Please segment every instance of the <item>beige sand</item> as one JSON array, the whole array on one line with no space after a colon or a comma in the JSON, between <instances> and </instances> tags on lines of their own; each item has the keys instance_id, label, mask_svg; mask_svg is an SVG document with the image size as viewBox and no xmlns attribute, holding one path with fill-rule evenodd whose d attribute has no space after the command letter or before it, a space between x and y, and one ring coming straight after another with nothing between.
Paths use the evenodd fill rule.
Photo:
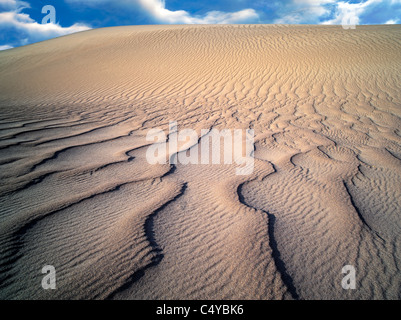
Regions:
<instances>
[{"instance_id":1,"label":"beige sand","mask_svg":"<svg viewBox=\"0 0 401 320\"><path fill-rule=\"evenodd\" d=\"M340 26L225 25L221 26L141 26L100 29L75 34L0 53L0 299L90 299L94 298L139 299L401 299L401 26L361 26L346 31ZM146 134L150 128L168 129L169 121L177 121L180 128L221 129L251 128L255 130L255 170L250 176L237 176L231 165L151 165L146 160ZM41 269L45 264L56 267L57 290L43 290ZM354 265L357 278L355 290L344 290L341 285L343 265Z\"/></svg>"}]
</instances>

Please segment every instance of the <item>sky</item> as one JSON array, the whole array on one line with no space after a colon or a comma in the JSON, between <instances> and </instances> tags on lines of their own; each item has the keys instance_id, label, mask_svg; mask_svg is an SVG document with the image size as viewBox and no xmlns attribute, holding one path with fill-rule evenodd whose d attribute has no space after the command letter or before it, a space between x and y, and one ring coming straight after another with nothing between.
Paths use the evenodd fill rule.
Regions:
<instances>
[{"instance_id":1,"label":"sky","mask_svg":"<svg viewBox=\"0 0 401 320\"><path fill-rule=\"evenodd\" d=\"M264 24L333 24L337 25L348 24L401 24L401 0L375 0L343 1L333 0L281 0L192 0L186 1L168 0L11 0L0 0L0 51L29 44L76 32L103 27L128 25L169 24L237 24L241 23Z\"/></svg>"}]
</instances>

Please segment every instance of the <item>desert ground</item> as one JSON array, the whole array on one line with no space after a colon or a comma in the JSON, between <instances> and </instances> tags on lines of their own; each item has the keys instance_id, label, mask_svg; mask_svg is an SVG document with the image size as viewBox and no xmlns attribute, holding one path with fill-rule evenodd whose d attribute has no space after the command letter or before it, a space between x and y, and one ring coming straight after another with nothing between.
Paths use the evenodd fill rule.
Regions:
<instances>
[{"instance_id":1,"label":"desert ground","mask_svg":"<svg viewBox=\"0 0 401 320\"><path fill-rule=\"evenodd\" d=\"M339 26L281 25L161 25L116 27L91 30L0 52L0 299L401 299L401 25L361 26L347 30ZM254 129L254 150L245 156L254 158L254 170L248 175L237 175L233 164L184 164L171 161L177 153L187 153L205 138L201 133L203 129ZM166 163L150 164L145 154L152 143L145 138L149 130L158 128L168 133L170 121L177 122L178 129L190 128L198 132L198 140L190 146L180 143L177 151L167 154ZM53 265L56 271L56 289L44 290L41 284L44 265ZM355 267L356 289L344 289L342 268L347 265Z\"/></svg>"}]
</instances>

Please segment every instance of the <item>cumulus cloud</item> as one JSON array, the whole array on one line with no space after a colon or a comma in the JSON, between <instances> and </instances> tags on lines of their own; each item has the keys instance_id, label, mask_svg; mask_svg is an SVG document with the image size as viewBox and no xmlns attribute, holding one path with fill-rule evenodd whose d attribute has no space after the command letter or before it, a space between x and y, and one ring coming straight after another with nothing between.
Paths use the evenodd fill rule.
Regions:
<instances>
[{"instance_id":1,"label":"cumulus cloud","mask_svg":"<svg viewBox=\"0 0 401 320\"><path fill-rule=\"evenodd\" d=\"M381 3L383 0L367 0L369 1L358 3L350 3L342 1L338 2L334 18L323 22L323 24L342 24L350 22L352 20L353 24L360 24L360 17L365 11L369 7L375 4Z\"/></svg>"},{"instance_id":2,"label":"cumulus cloud","mask_svg":"<svg viewBox=\"0 0 401 320\"><path fill-rule=\"evenodd\" d=\"M19 34L19 42L15 45L22 45L44 40L72 33L90 29L90 27L86 25L76 23L69 27L63 27L56 23L41 24L32 19L28 14L22 12L24 9L29 8L29 4L23 1L13 0L1 0L0 7L5 12L0 12L0 30L7 30Z\"/></svg>"},{"instance_id":3,"label":"cumulus cloud","mask_svg":"<svg viewBox=\"0 0 401 320\"><path fill-rule=\"evenodd\" d=\"M336 4L336 0L292 0L284 2L284 3L279 13L282 16L273 22L280 24L295 24L308 23L312 24L319 23L321 18L330 15L333 9Z\"/></svg>"},{"instance_id":4,"label":"cumulus cloud","mask_svg":"<svg viewBox=\"0 0 401 320\"><path fill-rule=\"evenodd\" d=\"M148 16L157 23L174 24L226 24L243 23L258 22L259 16L254 9L248 8L234 12L210 11L202 15L195 15L183 10L178 10L174 11L166 8L166 2L163 0L85 0L65 0L69 3L90 6L92 7L97 5L109 3L113 6L123 8L128 10L134 8L134 7L143 9Z\"/></svg>"},{"instance_id":5,"label":"cumulus cloud","mask_svg":"<svg viewBox=\"0 0 401 320\"><path fill-rule=\"evenodd\" d=\"M211 11L202 16L194 16L183 10L171 11L166 8L165 1L161 0L137 0L139 3L152 17L161 22L172 24L210 24L237 23L241 22L254 21L258 18L258 14L252 9L245 9L237 12L229 13L218 11Z\"/></svg>"},{"instance_id":6,"label":"cumulus cloud","mask_svg":"<svg viewBox=\"0 0 401 320\"><path fill-rule=\"evenodd\" d=\"M0 45L0 51L1 51L13 48L13 46L7 45Z\"/></svg>"},{"instance_id":7,"label":"cumulus cloud","mask_svg":"<svg viewBox=\"0 0 401 320\"><path fill-rule=\"evenodd\" d=\"M274 21L276 23L283 23L287 24L296 23L325 24L335 25L346 24L352 21L352 24L360 24L364 23L371 24L373 20L376 23L397 22L400 11L401 0L366 0L357 2L353 1L323 0L289 0L284 2L279 11L279 18Z\"/></svg>"},{"instance_id":8,"label":"cumulus cloud","mask_svg":"<svg viewBox=\"0 0 401 320\"><path fill-rule=\"evenodd\" d=\"M8 11L20 9L29 7L29 5L27 2L15 0L0 0L0 11Z\"/></svg>"}]
</instances>

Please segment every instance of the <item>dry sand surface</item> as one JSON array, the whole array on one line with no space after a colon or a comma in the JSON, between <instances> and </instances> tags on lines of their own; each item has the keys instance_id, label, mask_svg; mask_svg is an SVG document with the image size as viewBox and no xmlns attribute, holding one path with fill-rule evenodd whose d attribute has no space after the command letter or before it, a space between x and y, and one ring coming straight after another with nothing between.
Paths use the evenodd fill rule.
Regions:
<instances>
[{"instance_id":1,"label":"dry sand surface","mask_svg":"<svg viewBox=\"0 0 401 320\"><path fill-rule=\"evenodd\" d=\"M205 25L201 26L140 26L97 29L1 52L0 53L0 299L401 299L401 26L357 26L355 30L345 30L340 26ZM145 136L151 128L168 129L170 121L177 121L179 128L192 128L200 134L202 129L255 129L254 171L249 175L236 175L233 165L151 164L145 159L149 143ZM41 286L43 265L52 265L56 268L57 290L44 290ZM344 265L353 265L356 271L356 290L344 290L341 285Z\"/></svg>"}]
</instances>

